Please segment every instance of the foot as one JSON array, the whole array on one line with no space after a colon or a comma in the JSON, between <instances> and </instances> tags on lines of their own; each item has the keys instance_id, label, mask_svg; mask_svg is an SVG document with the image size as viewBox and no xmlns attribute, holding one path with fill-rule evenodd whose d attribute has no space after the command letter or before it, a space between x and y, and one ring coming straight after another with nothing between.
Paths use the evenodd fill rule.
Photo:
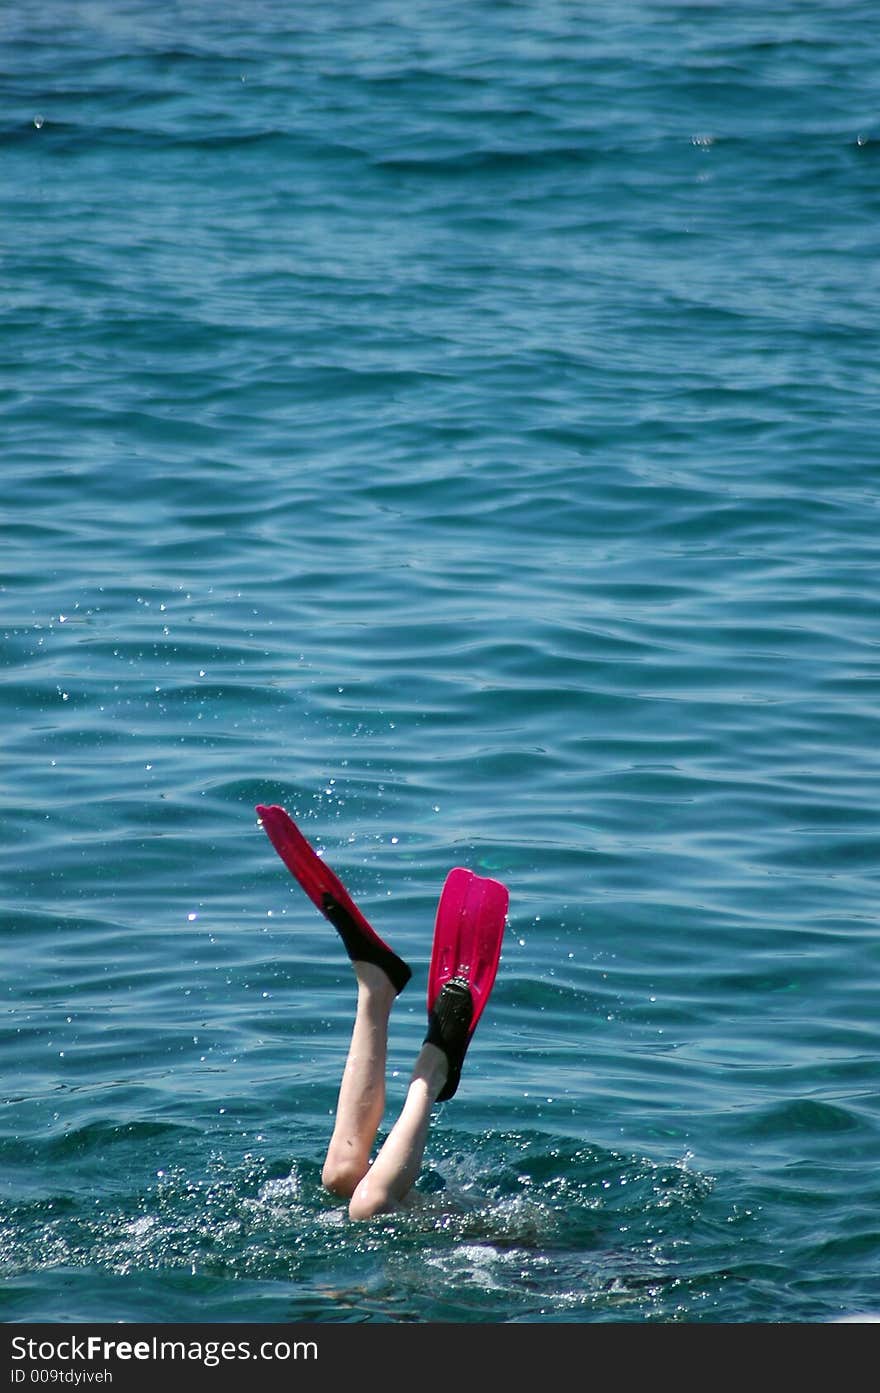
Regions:
<instances>
[{"instance_id":1,"label":"foot","mask_svg":"<svg viewBox=\"0 0 880 1393\"><path fill-rule=\"evenodd\" d=\"M349 956L356 967L365 963L380 967L394 988L395 995L401 992L411 977L411 968L381 940L368 938L346 908L329 893L323 895L323 912L340 934Z\"/></svg>"},{"instance_id":2,"label":"foot","mask_svg":"<svg viewBox=\"0 0 880 1393\"><path fill-rule=\"evenodd\" d=\"M446 1101L454 1095L457 1089L464 1059L471 1037L470 1027L473 1016L473 999L467 983L461 978L452 978L446 982L438 995L430 1012L425 1043L433 1045L443 1052L448 1062L448 1073L445 1083L435 1101Z\"/></svg>"}]
</instances>

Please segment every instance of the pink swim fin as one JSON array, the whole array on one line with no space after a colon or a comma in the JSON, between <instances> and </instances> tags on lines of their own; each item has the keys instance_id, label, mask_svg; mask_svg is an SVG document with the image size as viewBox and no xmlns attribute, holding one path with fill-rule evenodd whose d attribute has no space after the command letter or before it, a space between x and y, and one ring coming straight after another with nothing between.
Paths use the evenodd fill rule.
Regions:
<instances>
[{"instance_id":1,"label":"pink swim fin","mask_svg":"<svg viewBox=\"0 0 880 1393\"><path fill-rule=\"evenodd\" d=\"M377 934L351 898L340 880L317 854L284 809L275 805L258 805L256 811L268 836L279 856L311 900L339 932L351 961L370 962L382 968L399 995L411 977L411 969Z\"/></svg>"},{"instance_id":2,"label":"pink swim fin","mask_svg":"<svg viewBox=\"0 0 880 1393\"><path fill-rule=\"evenodd\" d=\"M452 1097L457 1089L465 1053L487 1002L496 977L505 927L509 896L507 888L499 882L460 867L449 871L438 906L428 986L428 1031L425 1040L443 1049L449 1062L449 1076L436 1101L444 1101Z\"/></svg>"}]
</instances>

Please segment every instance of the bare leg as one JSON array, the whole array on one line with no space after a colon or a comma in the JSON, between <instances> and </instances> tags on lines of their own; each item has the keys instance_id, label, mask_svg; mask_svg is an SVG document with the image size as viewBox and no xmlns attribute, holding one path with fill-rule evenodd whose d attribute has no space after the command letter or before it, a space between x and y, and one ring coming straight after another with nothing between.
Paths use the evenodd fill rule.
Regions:
<instances>
[{"instance_id":1,"label":"bare leg","mask_svg":"<svg viewBox=\"0 0 880 1393\"><path fill-rule=\"evenodd\" d=\"M357 960L353 965L358 983L357 1010L347 1059L339 1091L335 1124L322 1171L322 1182L329 1191L344 1198L350 1198L368 1169L370 1153L385 1106L385 1077L389 1013L397 992L381 967Z\"/></svg>"},{"instance_id":2,"label":"bare leg","mask_svg":"<svg viewBox=\"0 0 880 1393\"><path fill-rule=\"evenodd\" d=\"M364 1219L396 1209L418 1177L429 1128L431 1109L447 1078L449 1067L447 1058L443 1051L431 1043L424 1043L416 1062L403 1109L371 1167L363 1173L351 1197L349 1212L351 1219Z\"/></svg>"}]
</instances>

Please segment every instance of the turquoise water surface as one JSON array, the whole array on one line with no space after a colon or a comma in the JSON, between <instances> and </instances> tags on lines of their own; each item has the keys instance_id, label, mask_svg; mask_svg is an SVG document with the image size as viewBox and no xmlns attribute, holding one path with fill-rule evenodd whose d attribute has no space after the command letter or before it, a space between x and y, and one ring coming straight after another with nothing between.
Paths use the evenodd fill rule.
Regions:
<instances>
[{"instance_id":1,"label":"turquoise water surface","mask_svg":"<svg viewBox=\"0 0 880 1393\"><path fill-rule=\"evenodd\" d=\"M4 945L0 1225L2 1321L823 1322L880 1311L880 936L880 611L878 607L880 16L872 3L702 4L344 0L328 5L22 1L0 13L2 191L0 928ZM355 997L340 941L282 868L256 821L256 802L285 804L415 974L392 1014L386 1127L396 1115L425 1026L425 987L436 899L448 868L463 864L508 884L511 911L499 977L453 1101L437 1109L413 1209L359 1226L319 1186Z\"/></svg>"}]
</instances>

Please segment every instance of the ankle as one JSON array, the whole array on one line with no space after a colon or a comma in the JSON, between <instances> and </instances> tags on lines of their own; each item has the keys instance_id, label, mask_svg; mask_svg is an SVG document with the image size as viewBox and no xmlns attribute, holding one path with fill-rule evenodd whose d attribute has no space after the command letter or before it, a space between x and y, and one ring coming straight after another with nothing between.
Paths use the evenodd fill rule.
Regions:
<instances>
[{"instance_id":1,"label":"ankle","mask_svg":"<svg viewBox=\"0 0 880 1393\"><path fill-rule=\"evenodd\" d=\"M410 1088L416 1091L426 1090L433 1100L445 1085L449 1072L449 1062L441 1047L426 1041L422 1046L413 1068Z\"/></svg>"},{"instance_id":2,"label":"ankle","mask_svg":"<svg viewBox=\"0 0 880 1393\"><path fill-rule=\"evenodd\" d=\"M375 1009L380 1009L387 1015L390 1011L397 994L396 990L383 969L371 963L357 961L352 964L358 984L358 1002Z\"/></svg>"}]
</instances>

